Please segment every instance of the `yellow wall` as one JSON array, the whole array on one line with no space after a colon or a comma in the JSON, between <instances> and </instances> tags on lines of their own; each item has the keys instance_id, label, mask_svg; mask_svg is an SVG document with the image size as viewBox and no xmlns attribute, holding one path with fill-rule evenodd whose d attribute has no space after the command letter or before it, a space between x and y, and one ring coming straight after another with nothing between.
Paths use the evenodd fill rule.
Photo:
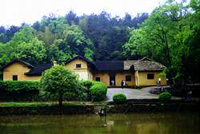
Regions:
<instances>
[{"instance_id":1,"label":"yellow wall","mask_svg":"<svg viewBox=\"0 0 200 134\"><path fill-rule=\"evenodd\" d=\"M161 72L138 72L138 70L135 74L136 80L136 85L139 86L151 86L156 85L156 83L158 79L157 75ZM166 85L166 76L165 78L161 78L161 85ZM154 79L147 79L147 74L154 74Z\"/></svg>"},{"instance_id":2,"label":"yellow wall","mask_svg":"<svg viewBox=\"0 0 200 134\"><path fill-rule=\"evenodd\" d=\"M121 86L121 81L124 80L125 80L126 75L131 75L131 80L130 82L126 81L126 86L134 86L135 83L133 82L135 81L134 76L132 73L127 73L121 72L123 73L116 73L115 78L115 85L117 86ZM93 81L94 79L95 81L96 77L100 77L101 82L103 82L106 86L110 86L110 77L108 73L95 73L93 77Z\"/></svg>"},{"instance_id":3,"label":"yellow wall","mask_svg":"<svg viewBox=\"0 0 200 134\"><path fill-rule=\"evenodd\" d=\"M135 82L134 73L127 73L121 72L123 73L117 73L115 78L116 82L116 86L121 86L122 79L123 80L125 80L126 84L126 86L134 86L135 84ZM126 77L127 75L131 76L131 81L126 81Z\"/></svg>"},{"instance_id":4,"label":"yellow wall","mask_svg":"<svg viewBox=\"0 0 200 134\"><path fill-rule=\"evenodd\" d=\"M23 74L27 72L31 69L29 68L23 64L19 63L12 63L14 64L10 65L4 69L3 74L3 80L13 80L13 75L17 75L18 76L18 80L20 81L27 80L39 80L39 76L25 76L27 75Z\"/></svg>"},{"instance_id":5,"label":"yellow wall","mask_svg":"<svg viewBox=\"0 0 200 134\"><path fill-rule=\"evenodd\" d=\"M65 69L66 68L70 70L75 72L75 74L78 74L80 80L92 80L93 78L93 76L89 69L88 65L86 64L88 63L81 59L76 59L72 61L71 62L65 65ZM76 64L81 64L81 68L76 68Z\"/></svg>"},{"instance_id":6,"label":"yellow wall","mask_svg":"<svg viewBox=\"0 0 200 134\"><path fill-rule=\"evenodd\" d=\"M100 73L96 73L93 75L93 79L94 81L96 77L100 77L101 82L103 82L106 86L110 86L109 76L108 73L102 73L104 72Z\"/></svg>"}]
</instances>

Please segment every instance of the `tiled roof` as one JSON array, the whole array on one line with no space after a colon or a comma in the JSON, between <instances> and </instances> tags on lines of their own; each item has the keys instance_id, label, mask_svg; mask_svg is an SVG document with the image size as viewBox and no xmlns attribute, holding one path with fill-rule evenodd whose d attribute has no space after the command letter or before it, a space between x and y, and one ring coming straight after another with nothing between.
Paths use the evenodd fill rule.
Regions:
<instances>
[{"instance_id":1,"label":"tiled roof","mask_svg":"<svg viewBox=\"0 0 200 134\"><path fill-rule=\"evenodd\" d=\"M27 71L26 75L31 76L40 76L42 73L43 72L47 69L51 68L52 66L52 64L40 64L42 65L38 65L33 68L28 72Z\"/></svg>"},{"instance_id":2,"label":"tiled roof","mask_svg":"<svg viewBox=\"0 0 200 134\"><path fill-rule=\"evenodd\" d=\"M127 60L125 61L124 62L124 70L129 70L131 67L131 65L132 67L137 60Z\"/></svg>"},{"instance_id":3,"label":"tiled roof","mask_svg":"<svg viewBox=\"0 0 200 134\"><path fill-rule=\"evenodd\" d=\"M159 63L154 61L144 60L139 60L135 62L134 65L134 69L138 71L162 71L165 67L165 66Z\"/></svg>"},{"instance_id":4,"label":"tiled roof","mask_svg":"<svg viewBox=\"0 0 200 134\"><path fill-rule=\"evenodd\" d=\"M31 64L22 60L18 59L13 59L12 61L2 67L1 70L5 69L5 68L14 63L20 63L26 65L28 67L33 68L35 67Z\"/></svg>"},{"instance_id":5,"label":"tiled roof","mask_svg":"<svg viewBox=\"0 0 200 134\"><path fill-rule=\"evenodd\" d=\"M126 70L130 68L131 68L132 65L134 68L134 70L139 71L162 71L165 67L165 66L159 63L145 57L143 59L139 60L132 60L124 61L124 69Z\"/></svg>"},{"instance_id":6,"label":"tiled roof","mask_svg":"<svg viewBox=\"0 0 200 134\"><path fill-rule=\"evenodd\" d=\"M95 61L94 64L95 64L98 71L123 71L124 70L124 66L123 61Z\"/></svg>"}]
</instances>

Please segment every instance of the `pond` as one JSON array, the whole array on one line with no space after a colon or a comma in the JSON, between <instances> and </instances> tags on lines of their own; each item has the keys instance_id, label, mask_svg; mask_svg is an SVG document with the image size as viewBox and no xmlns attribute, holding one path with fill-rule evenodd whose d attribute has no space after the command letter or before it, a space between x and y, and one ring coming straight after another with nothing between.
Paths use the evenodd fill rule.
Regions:
<instances>
[{"instance_id":1,"label":"pond","mask_svg":"<svg viewBox=\"0 0 200 134\"><path fill-rule=\"evenodd\" d=\"M199 113L195 112L184 112L180 113L174 112L167 112L165 113L142 113L120 114L108 114L106 118L104 117L100 117L97 115L74 115L52 116L9 116L0 116L0 134L196 134L200 133L200 127L199 129L200 124Z\"/></svg>"}]
</instances>

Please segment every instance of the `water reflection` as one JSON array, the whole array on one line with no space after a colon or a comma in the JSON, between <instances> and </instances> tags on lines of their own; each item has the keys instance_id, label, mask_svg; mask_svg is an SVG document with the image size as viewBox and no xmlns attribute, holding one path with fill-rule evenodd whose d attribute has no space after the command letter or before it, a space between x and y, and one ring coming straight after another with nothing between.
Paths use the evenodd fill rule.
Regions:
<instances>
[{"instance_id":1,"label":"water reflection","mask_svg":"<svg viewBox=\"0 0 200 134\"><path fill-rule=\"evenodd\" d=\"M104 133L113 134L189 134L200 133L199 128L200 124L199 123L199 114L196 112L188 113L162 113L150 114L146 113L122 114L111 114L106 117L100 117L97 115L77 115L55 116L12 116L0 117L0 133L3 134L63 134L106 134Z\"/></svg>"}]
</instances>

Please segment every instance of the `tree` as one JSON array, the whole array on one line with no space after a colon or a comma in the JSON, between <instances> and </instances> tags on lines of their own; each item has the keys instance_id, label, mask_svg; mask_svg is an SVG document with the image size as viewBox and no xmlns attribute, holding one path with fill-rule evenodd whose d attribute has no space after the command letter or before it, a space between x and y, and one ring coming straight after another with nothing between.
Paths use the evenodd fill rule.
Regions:
<instances>
[{"instance_id":1,"label":"tree","mask_svg":"<svg viewBox=\"0 0 200 134\"><path fill-rule=\"evenodd\" d=\"M0 42L0 67L1 67L10 61L10 57L9 57L6 55L7 51L7 49L5 45Z\"/></svg>"},{"instance_id":2,"label":"tree","mask_svg":"<svg viewBox=\"0 0 200 134\"><path fill-rule=\"evenodd\" d=\"M45 26L44 28L44 32L38 31L37 30L36 35L38 39L43 41L44 42L46 47L48 47L52 44L55 39L55 35L53 35L53 34L48 26Z\"/></svg>"},{"instance_id":3,"label":"tree","mask_svg":"<svg viewBox=\"0 0 200 134\"><path fill-rule=\"evenodd\" d=\"M192 79L198 79L199 73L200 72L198 68L200 64L199 59L200 56L199 33L200 28L199 27L200 22L199 15L199 0L193 0L189 5L193 8L189 8L182 3L177 3L173 1L169 1L163 5L155 9L153 13L146 20L139 29L136 29L131 32L131 36L128 42L123 46L124 50L124 54L128 60L129 57L133 58L138 57L147 56L155 60L160 62L168 67L167 74L170 79L176 81L176 79L181 82L183 86L187 80L187 82Z\"/></svg>"},{"instance_id":4,"label":"tree","mask_svg":"<svg viewBox=\"0 0 200 134\"><path fill-rule=\"evenodd\" d=\"M143 30L141 29L136 29L132 30L130 34L131 34L128 42L123 45L123 50L124 48L123 54L125 58L126 56L126 59L138 59L145 55L151 57L151 56L150 52L151 53L149 49L151 48L147 46L149 45L148 44L146 38L144 38L144 34L145 34Z\"/></svg>"},{"instance_id":5,"label":"tree","mask_svg":"<svg viewBox=\"0 0 200 134\"><path fill-rule=\"evenodd\" d=\"M5 34L6 30L4 26L0 26L0 42L1 42L5 43L6 39L6 38Z\"/></svg>"},{"instance_id":6,"label":"tree","mask_svg":"<svg viewBox=\"0 0 200 134\"><path fill-rule=\"evenodd\" d=\"M0 65L4 65L12 60L12 59L17 58L24 60L30 63L36 64L43 63L46 59L46 50L42 41L38 40L38 38L34 37L34 31L31 27L27 26L23 26L18 32L16 32L12 39L8 42L4 44L0 44L0 57L1 55L0 61Z\"/></svg>"},{"instance_id":7,"label":"tree","mask_svg":"<svg viewBox=\"0 0 200 134\"><path fill-rule=\"evenodd\" d=\"M74 25L72 24L77 25L79 22L79 17L76 15L77 14L72 11L71 11L66 15L65 19L66 17L67 23L70 25Z\"/></svg>"},{"instance_id":8,"label":"tree","mask_svg":"<svg viewBox=\"0 0 200 134\"><path fill-rule=\"evenodd\" d=\"M6 31L5 35L6 37L6 41L4 42L8 42L14 35L17 31L19 31L20 28L16 26L10 26Z\"/></svg>"},{"instance_id":9,"label":"tree","mask_svg":"<svg viewBox=\"0 0 200 134\"><path fill-rule=\"evenodd\" d=\"M73 54L71 50L69 45L64 42L63 39L56 39L52 45L50 47L48 53L48 59L53 62L54 61L58 61L59 63L63 63L72 58L73 56Z\"/></svg>"},{"instance_id":10,"label":"tree","mask_svg":"<svg viewBox=\"0 0 200 134\"><path fill-rule=\"evenodd\" d=\"M15 58L19 58L26 61L30 63L37 64L44 63L45 60L47 56L46 54L46 50L44 46L44 43L43 42L38 40L37 38L35 38L31 39L28 43L24 42L23 42L19 44L15 47L15 51L11 53L11 57Z\"/></svg>"},{"instance_id":11,"label":"tree","mask_svg":"<svg viewBox=\"0 0 200 134\"><path fill-rule=\"evenodd\" d=\"M67 45L70 49L73 55L74 54L83 56L92 61L93 59L93 51L94 47L92 41L88 38L86 37L84 33L78 26L74 25L67 27L64 32L64 36L63 43L66 43L66 47Z\"/></svg>"},{"instance_id":12,"label":"tree","mask_svg":"<svg viewBox=\"0 0 200 134\"><path fill-rule=\"evenodd\" d=\"M73 92L73 90L75 90L77 83L78 85L78 80L76 75L70 71L64 68L63 66L57 65L58 66L53 66L53 67L45 71L42 75L40 82L40 86L42 90L57 98L59 102L60 110L62 110L62 106L63 98L67 92Z\"/></svg>"}]
</instances>

